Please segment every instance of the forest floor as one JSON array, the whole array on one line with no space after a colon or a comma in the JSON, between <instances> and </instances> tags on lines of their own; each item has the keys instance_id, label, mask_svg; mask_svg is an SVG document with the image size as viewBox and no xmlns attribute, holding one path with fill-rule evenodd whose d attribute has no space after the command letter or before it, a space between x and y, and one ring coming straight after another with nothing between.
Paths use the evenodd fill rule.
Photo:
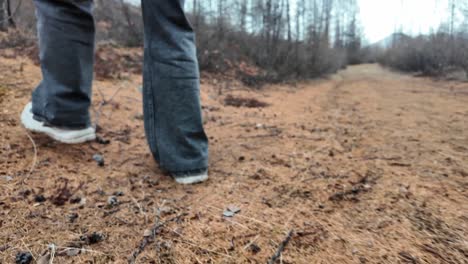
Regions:
<instances>
[{"instance_id":1,"label":"forest floor","mask_svg":"<svg viewBox=\"0 0 468 264\"><path fill-rule=\"evenodd\" d=\"M44 136L26 133L19 121L19 115L40 77L40 70L28 59L19 57L15 59L0 57L0 263L14 263L16 256L31 254L38 263L52 257L52 263L126 263L143 241L142 252L137 254L136 263L266 263L275 253L291 231L291 237L276 263L468 263L468 84L433 80L394 73L375 65L353 66L327 79L288 85L274 85L255 90L245 88L237 82L204 77L201 91L207 132L211 141L210 180L202 185L180 186L160 171L149 153L144 136L139 76L131 74L120 76L120 80L95 81L93 109L98 109L102 101L99 136L111 143L99 142L71 146L58 144ZM106 164L101 167L92 159L94 154L102 154Z\"/></svg>"}]
</instances>

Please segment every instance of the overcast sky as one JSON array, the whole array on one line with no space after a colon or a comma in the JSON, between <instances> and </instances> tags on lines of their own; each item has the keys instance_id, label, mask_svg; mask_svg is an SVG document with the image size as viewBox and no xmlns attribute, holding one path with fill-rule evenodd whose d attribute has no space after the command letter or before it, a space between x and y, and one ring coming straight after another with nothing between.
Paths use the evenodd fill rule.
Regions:
<instances>
[{"instance_id":1,"label":"overcast sky","mask_svg":"<svg viewBox=\"0 0 468 264\"><path fill-rule=\"evenodd\" d=\"M360 18L366 40L372 43L380 40L392 34L396 28L403 26L404 32L410 34L427 33L432 29L437 29L442 21L446 18L447 10L447 0L358 0L360 8ZM140 0L126 0L139 5Z\"/></svg>"},{"instance_id":2,"label":"overcast sky","mask_svg":"<svg viewBox=\"0 0 468 264\"><path fill-rule=\"evenodd\" d=\"M358 0L360 7L360 17L364 33L366 37L371 43L382 39L394 32L395 28L403 27L405 33L410 33L414 34L423 33L427 33L432 29L437 29L441 23L446 18L447 10L447 0L438 1L436 0Z\"/></svg>"}]
</instances>

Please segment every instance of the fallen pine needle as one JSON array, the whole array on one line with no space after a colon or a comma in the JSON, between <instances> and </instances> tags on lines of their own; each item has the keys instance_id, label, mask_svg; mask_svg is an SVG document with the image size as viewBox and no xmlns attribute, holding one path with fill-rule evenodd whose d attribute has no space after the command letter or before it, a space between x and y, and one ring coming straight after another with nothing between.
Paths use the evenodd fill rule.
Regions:
<instances>
[{"instance_id":1,"label":"fallen pine needle","mask_svg":"<svg viewBox=\"0 0 468 264\"><path fill-rule=\"evenodd\" d=\"M173 241L175 241L179 242L184 243L191 246L196 247L207 252L214 253L212 254L223 256L229 258L233 258L232 256L212 250L202 247L194 243L188 241L184 239L173 239Z\"/></svg>"},{"instance_id":2,"label":"fallen pine needle","mask_svg":"<svg viewBox=\"0 0 468 264\"><path fill-rule=\"evenodd\" d=\"M31 142L33 146L34 150L34 155L30 170L29 171L27 175L23 180L23 185L31 175L33 172L36 166L38 153L37 152L37 148L36 144L34 140L27 131L26 134Z\"/></svg>"},{"instance_id":3,"label":"fallen pine needle","mask_svg":"<svg viewBox=\"0 0 468 264\"><path fill-rule=\"evenodd\" d=\"M97 254L103 255L110 256L109 254L99 251L87 249L85 248L69 247L67 247L55 246L56 249L71 250L80 250L81 252L85 252Z\"/></svg>"},{"instance_id":4,"label":"fallen pine needle","mask_svg":"<svg viewBox=\"0 0 468 264\"><path fill-rule=\"evenodd\" d=\"M160 231L167 223L177 221L182 217L186 215L187 215L187 213L183 213L179 215L164 222L160 223L159 218L159 216L157 217L156 222L150 230L149 235L145 234L138 247L133 251L131 255L128 259L128 263L130 264L134 264L135 263L138 256L145 250L146 246L152 242Z\"/></svg>"},{"instance_id":5,"label":"fallen pine needle","mask_svg":"<svg viewBox=\"0 0 468 264\"><path fill-rule=\"evenodd\" d=\"M280 244L277 250L273 256L272 256L268 262L268 264L273 264L281 257L282 253L285 249L288 244L292 238L293 234L294 236L294 231L292 230L290 231L289 231L286 237Z\"/></svg>"}]
</instances>

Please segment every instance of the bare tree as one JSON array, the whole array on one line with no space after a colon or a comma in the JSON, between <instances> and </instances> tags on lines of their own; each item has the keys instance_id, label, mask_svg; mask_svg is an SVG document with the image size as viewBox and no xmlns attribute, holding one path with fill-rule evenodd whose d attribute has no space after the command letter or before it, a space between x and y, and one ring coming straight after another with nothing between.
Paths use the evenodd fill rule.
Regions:
<instances>
[{"instance_id":1,"label":"bare tree","mask_svg":"<svg viewBox=\"0 0 468 264\"><path fill-rule=\"evenodd\" d=\"M447 17L446 22L441 24L439 30L428 35L422 35L415 37L411 37L401 33L396 35L395 44L386 53L381 59L381 63L403 71L416 72L421 72L426 75L443 76L464 70L468 78L468 28L464 27L463 23L459 23L460 14L463 14L467 4L466 1L458 0L448 0Z\"/></svg>"},{"instance_id":2,"label":"bare tree","mask_svg":"<svg viewBox=\"0 0 468 264\"><path fill-rule=\"evenodd\" d=\"M356 39L360 38L356 13L356 0L193 0L187 2L190 18L197 34L198 52L201 68L206 70L223 71L240 60L249 62L264 70L261 78L276 81L292 78L304 78L315 77L334 72L346 64L347 43L361 43ZM141 16L139 9L124 0L95 0L95 14L98 27L98 40L111 40L124 45L140 45L142 41ZM34 28L34 17L30 1L26 1L27 7L23 8L19 20L22 28ZM352 21L354 30L352 36L348 33ZM0 0L0 4L3 8L8 0ZM5 10L0 15L5 16Z\"/></svg>"},{"instance_id":3,"label":"bare tree","mask_svg":"<svg viewBox=\"0 0 468 264\"><path fill-rule=\"evenodd\" d=\"M0 31L5 31L6 29L7 14L6 13L6 0L0 0Z\"/></svg>"}]
</instances>

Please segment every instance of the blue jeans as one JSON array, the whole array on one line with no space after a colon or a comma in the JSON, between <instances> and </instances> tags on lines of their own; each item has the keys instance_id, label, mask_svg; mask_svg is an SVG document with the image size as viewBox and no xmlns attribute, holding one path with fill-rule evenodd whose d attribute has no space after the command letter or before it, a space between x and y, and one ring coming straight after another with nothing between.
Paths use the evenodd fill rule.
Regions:
<instances>
[{"instance_id":1,"label":"blue jeans","mask_svg":"<svg viewBox=\"0 0 468 264\"><path fill-rule=\"evenodd\" d=\"M145 130L150 149L161 168L175 174L206 170L208 166L208 140L203 128L199 92L199 71L197 59L194 32L184 13L184 0L142 0L145 39L144 43L143 106ZM80 128L89 127L91 123L89 109L91 103L93 72L93 61L95 41L95 27L92 12L92 0L34 0L37 10L40 57L43 79L32 94L33 111L35 118L54 126L70 128Z\"/></svg>"}]
</instances>

